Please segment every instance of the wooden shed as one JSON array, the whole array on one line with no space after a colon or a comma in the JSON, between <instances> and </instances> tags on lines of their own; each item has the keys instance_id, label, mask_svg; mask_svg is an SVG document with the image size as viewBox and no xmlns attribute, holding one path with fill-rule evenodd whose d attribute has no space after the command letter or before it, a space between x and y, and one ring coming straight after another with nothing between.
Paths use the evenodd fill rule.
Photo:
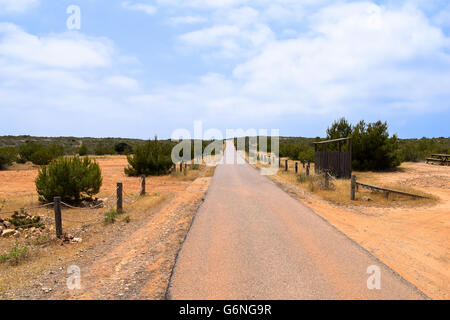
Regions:
<instances>
[{"instance_id":1,"label":"wooden shed","mask_svg":"<svg viewBox=\"0 0 450 320\"><path fill-rule=\"evenodd\" d=\"M352 174L352 138L340 138L342 139L337 139L318 142L315 142L315 172L318 173L325 170L329 170L331 174L339 178L345 178L350 179ZM337 151L333 151L327 150L327 146L331 144L337 144ZM344 151L343 152L343 147L348 150Z\"/></svg>"}]
</instances>

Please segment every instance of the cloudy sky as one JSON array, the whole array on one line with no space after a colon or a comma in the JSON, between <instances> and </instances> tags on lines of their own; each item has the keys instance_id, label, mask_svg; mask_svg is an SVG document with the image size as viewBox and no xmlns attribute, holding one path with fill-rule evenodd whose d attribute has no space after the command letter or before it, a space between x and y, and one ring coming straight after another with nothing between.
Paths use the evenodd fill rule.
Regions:
<instances>
[{"instance_id":1,"label":"cloudy sky","mask_svg":"<svg viewBox=\"0 0 450 320\"><path fill-rule=\"evenodd\" d=\"M324 136L326 127L336 118L344 116L353 122L383 120L388 121L391 133L396 133L401 137L450 137L450 2L446 0L346 1L306 0L174 0L132 1L90 0L0 0L0 135L81 136L112 136L146 138L154 136L168 137L178 128L193 129L194 120L202 120L204 128L279 129L282 136ZM77 5L81 10L81 29L68 30L69 5Z\"/></svg>"}]
</instances>

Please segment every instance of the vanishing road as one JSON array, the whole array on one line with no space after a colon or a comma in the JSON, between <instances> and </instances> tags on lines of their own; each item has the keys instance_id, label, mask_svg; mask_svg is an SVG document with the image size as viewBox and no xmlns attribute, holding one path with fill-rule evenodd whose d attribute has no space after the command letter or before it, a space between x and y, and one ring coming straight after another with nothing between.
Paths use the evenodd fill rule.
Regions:
<instances>
[{"instance_id":1,"label":"vanishing road","mask_svg":"<svg viewBox=\"0 0 450 320\"><path fill-rule=\"evenodd\" d=\"M300 202L291 197L248 164L223 164L218 166L205 200L200 208L178 257L169 288L168 297L172 299L419 299L427 298L421 292L336 229ZM368 290L367 281L370 276L367 272L369 266L377 266L381 272L381 289ZM228 140L225 155L228 159L238 157L233 144Z\"/></svg>"}]
</instances>

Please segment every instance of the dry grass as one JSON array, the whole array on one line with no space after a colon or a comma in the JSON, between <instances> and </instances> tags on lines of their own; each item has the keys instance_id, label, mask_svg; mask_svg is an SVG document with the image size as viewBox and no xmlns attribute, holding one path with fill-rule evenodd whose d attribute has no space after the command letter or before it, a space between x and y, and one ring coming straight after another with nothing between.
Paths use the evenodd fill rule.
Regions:
<instances>
[{"instance_id":1,"label":"dry grass","mask_svg":"<svg viewBox=\"0 0 450 320\"><path fill-rule=\"evenodd\" d=\"M371 206L394 207L398 206L413 207L431 205L437 202L438 198L432 195L416 189L402 185L378 182L376 184L377 186L390 189L414 194L430 198L428 199L416 198L404 195L390 193L389 198L387 200L383 193L371 191L360 187L356 193L356 197L355 201L350 201L350 180L346 179L330 179L330 188L324 188L324 175L316 175L314 172L314 164L311 164L310 171L310 176L306 178L306 168L302 168L302 163L298 162L299 173L295 174L295 161L288 160L288 172L285 171L285 159L282 157L282 166L272 179L284 181L297 186L308 192L316 194L328 201L338 204L352 206ZM354 172L360 182L370 184L374 184L374 177L378 174L374 172ZM269 166L265 164L258 163L255 167L259 168ZM371 201L366 201L368 197Z\"/></svg>"}]
</instances>

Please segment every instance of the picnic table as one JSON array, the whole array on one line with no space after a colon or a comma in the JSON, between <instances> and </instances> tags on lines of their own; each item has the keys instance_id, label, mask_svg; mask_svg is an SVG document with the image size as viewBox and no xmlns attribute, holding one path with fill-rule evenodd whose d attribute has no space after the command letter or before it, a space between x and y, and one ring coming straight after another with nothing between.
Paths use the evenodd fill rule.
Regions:
<instances>
[{"instance_id":1,"label":"picnic table","mask_svg":"<svg viewBox=\"0 0 450 320\"><path fill-rule=\"evenodd\" d=\"M446 154L432 154L431 157L426 159L426 163L437 163L441 165L450 165L450 155Z\"/></svg>"}]
</instances>

